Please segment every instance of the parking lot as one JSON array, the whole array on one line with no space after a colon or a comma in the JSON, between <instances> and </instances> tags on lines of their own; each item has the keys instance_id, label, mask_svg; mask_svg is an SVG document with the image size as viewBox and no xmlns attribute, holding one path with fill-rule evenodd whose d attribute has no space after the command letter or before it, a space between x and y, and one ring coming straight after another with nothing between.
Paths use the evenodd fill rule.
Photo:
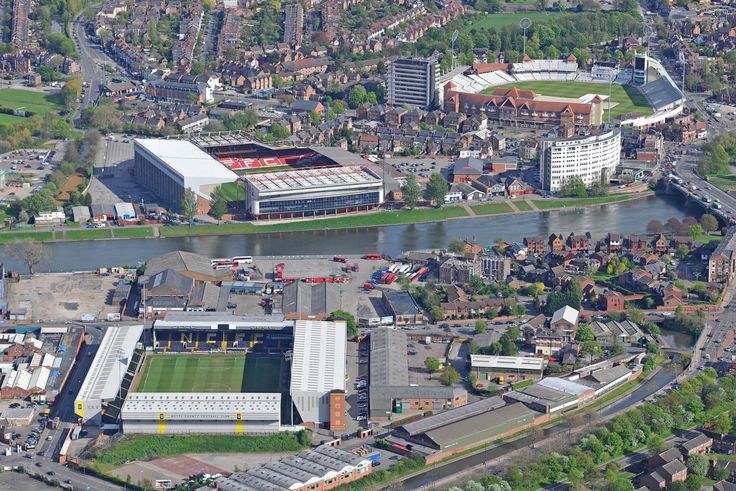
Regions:
<instances>
[{"instance_id":1,"label":"parking lot","mask_svg":"<svg viewBox=\"0 0 736 491\"><path fill-rule=\"evenodd\" d=\"M7 202L27 197L42 187L46 178L54 172L55 166L51 164L51 159L56 155L44 149L23 149L13 151L0 155L0 170L5 171L5 188L0 189L0 201Z\"/></svg>"}]
</instances>

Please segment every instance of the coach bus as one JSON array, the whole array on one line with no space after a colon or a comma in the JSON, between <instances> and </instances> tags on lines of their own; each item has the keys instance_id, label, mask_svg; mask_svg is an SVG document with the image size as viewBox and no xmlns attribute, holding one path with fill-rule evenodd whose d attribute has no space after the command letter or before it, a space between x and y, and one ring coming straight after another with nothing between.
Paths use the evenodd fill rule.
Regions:
<instances>
[{"instance_id":1,"label":"coach bus","mask_svg":"<svg viewBox=\"0 0 736 491\"><path fill-rule=\"evenodd\" d=\"M235 256L230 260L234 263L238 265L242 263L243 264L252 264L253 262L253 257L251 256Z\"/></svg>"}]
</instances>

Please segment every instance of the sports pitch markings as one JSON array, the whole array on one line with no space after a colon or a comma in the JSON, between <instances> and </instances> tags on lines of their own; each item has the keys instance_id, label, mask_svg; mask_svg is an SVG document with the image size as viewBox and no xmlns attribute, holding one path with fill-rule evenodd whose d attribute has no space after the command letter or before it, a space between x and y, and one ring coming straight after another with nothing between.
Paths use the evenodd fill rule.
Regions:
<instances>
[{"instance_id":1,"label":"sports pitch markings","mask_svg":"<svg viewBox=\"0 0 736 491\"><path fill-rule=\"evenodd\" d=\"M241 392L245 370L246 357L242 354L236 355L219 355L167 355L149 356L146 360L144 370L137 392Z\"/></svg>"},{"instance_id":2,"label":"sports pitch markings","mask_svg":"<svg viewBox=\"0 0 736 491\"><path fill-rule=\"evenodd\" d=\"M522 90L532 90L542 96L572 98L580 98L589 94L599 94L608 98L608 84L589 82L549 81L525 81L485 88L481 93L488 95L499 89L506 90L516 87ZM649 115L653 113L645 98L635 87L613 84L611 89L612 117L617 117L630 112L638 112L644 115ZM603 105L604 113L608 106L604 101Z\"/></svg>"}]
</instances>

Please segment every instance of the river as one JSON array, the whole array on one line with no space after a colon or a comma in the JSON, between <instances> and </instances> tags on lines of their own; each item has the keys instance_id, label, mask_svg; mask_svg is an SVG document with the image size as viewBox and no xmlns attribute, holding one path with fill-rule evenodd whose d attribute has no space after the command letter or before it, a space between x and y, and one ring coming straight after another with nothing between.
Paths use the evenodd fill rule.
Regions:
<instances>
[{"instance_id":1,"label":"river","mask_svg":"<svg viewBox=\"0 0 736 491\"><path fill-rule=\"evenodd\" d=\"M618 232L623 234L644 233L648 222L654 218L664 223L670 217L684 218L694 211L684 207L674 198L653 197L629 202L592 207L584 209L483 217L454 220L444 222L355 229L217 236L63 242L51 243L52 256L48 264L36 268L37 272L50 271L72 271L93 270L100 267L128 265L135 266L153 256L176 250L196 252L211 257L228 257L245 254L256 256L278 256L320 254L360 254L374 251L396 256L404 251L445 247L455 237L471 239L483 244L490 244L499 237L507 241L517 241L528 235L546 236L552 233L591 233L593 237L603 237L609 232ZM25 267L2 254L7 269L25 271Z\"/></svg>"}]
</instances>

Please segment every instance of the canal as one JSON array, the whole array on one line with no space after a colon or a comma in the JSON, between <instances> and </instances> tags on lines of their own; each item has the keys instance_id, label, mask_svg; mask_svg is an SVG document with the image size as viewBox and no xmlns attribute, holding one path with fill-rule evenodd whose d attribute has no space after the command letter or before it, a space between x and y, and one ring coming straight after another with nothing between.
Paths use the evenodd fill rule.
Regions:
<instances>
[{"instance_id":1,"label":"canal","mask_svg":"<svg viewBox=\"0 0 736 491\"><path fill-rule=\"evenodd\" d=\"M509 241L517 241L528 235L546 236L552 233L591 233L593 237L601 238L611 231L626 234L646 232L646 225L652 218L664 222L671 217L683 218L698 211L683 207L677 198L652 197L646 199L574 210L481 217L434 223L402 225L370 228L242 235L64 242L50 243L52 254L49 263L35 269L39 272L92 270L101 267L126 265L135 266L153 256L176 250L195 252L211 257L228 257L245 254L256 256L279 256L321 254L360 254L374 251L396 256L407 250L435 249L446 247L451 239L456 237L474 240L482 244L491 244L497 237ZM24 271L24 267L3 254L6 269Z\"/></svg>"}]
</instances>

